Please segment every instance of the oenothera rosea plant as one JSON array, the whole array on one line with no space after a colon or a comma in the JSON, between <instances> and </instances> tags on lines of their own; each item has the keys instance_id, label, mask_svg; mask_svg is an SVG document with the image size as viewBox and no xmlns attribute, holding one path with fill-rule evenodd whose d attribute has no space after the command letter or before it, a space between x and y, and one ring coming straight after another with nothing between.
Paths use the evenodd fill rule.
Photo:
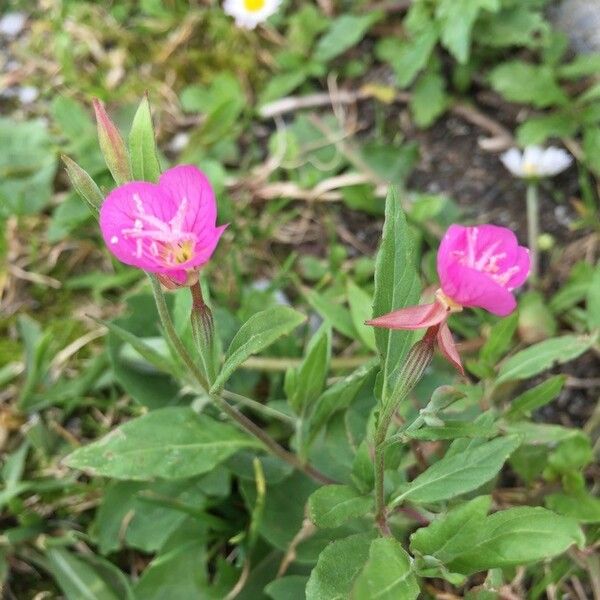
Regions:
<instances>
[{"instance_id":1,"label":"oenothera rosea plant","mask_svg":"<svg viewBox=\"0 0 600 600\"><path fill-rule=\"evenodd\" d=\"M183 383L182 389L203 401L192 406L155 409L120 426L119 431L75 451L66 459L69 466L120 479L153 480L196 476L219 467L236 451L266 452L307 476L302 492L288 491L289 503L300 502L310 521L298 523L278 572L283 575L294 560L297 545L319 528L334 532L319 541L321 551L306 586L306 598L409 599L419 596L419 577L444 577L456 584L477 571L514 566L558 554L582 538L575 522L542 508L526 507L503 510L488 516L491 498L482 495L448 512L447 502L480 488L498 474L507 458L520 444L519 437L490 426L495 415L483 413L473 423L448 421L447 410L464 401L466 393L458 386L445 385L433 391L417 415L406 419L408 398L431 364L436 346L462 378L463 363L450 330L449 319L466 308L481 309L502 318L516 310L515 290L525 282L530 269L529 253L508 229L492 225L450 226L442 238L437 255L439 286L431 302L419 303L421 288L410 233L398 194L393 189L388 196L383 237L377 259L372 317L367 323L374 328L378 357L328 386L327 376L332 344L331 328L326 321L312 337L301 363L288 369L284 387L290 410L284 412L226 389L230 377L246 360L305 322L305 316L288 306L276 306L253 315L241 326L223 353L202 278L219 244L233 243L219 220L215 195L209 179L194 165L180 165L160 172L147 98L143 100L134 119L127 147L101 103L95 103L101 149L117 186L106 194L70 159L64 158L71 181L99 219L100 231L108 249L119 261L147 272L170 357L166 359L139 337L108 321L111 333L134 347L137 353ZM350 407L364 387L371 413L355 441L351 471L329 466L329 421ZM453 440L445 456L406 482L397 472L407 441L421 437L426 440ZM239 538L246 561L236 588L243 587L262 515L263 501L272 483L255 456L256 499L247 536ZM190 295L190 325L194 347L186 342L170 311L165 289ZM290 429L288 439L277 441L246 412L258 413L262 421L274 419ZM354 295L354 313L370 312L370 299L361 291ZM407 551L401 521L408 517L416 528ZM504 552L505 538L494 537L498 529L514 534L514 552ZM519 542L525 530L534 538L529 545ZM236 428L221 420L222 413L236 424Z\"/></svg>"}]
</instances>

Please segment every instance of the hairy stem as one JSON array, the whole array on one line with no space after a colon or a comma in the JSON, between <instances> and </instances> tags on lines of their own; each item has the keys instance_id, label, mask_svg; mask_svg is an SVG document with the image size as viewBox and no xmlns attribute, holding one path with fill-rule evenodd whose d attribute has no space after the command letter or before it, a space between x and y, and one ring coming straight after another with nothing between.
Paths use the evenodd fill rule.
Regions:
<instances>
[{"instance_id":1,"label":"hairy stem","mask_svg":"<svg viewBox=\"0 0 600 600\"><path fill-rule=\"evenodd\" d=\"M437 330L437 326L429 329L423 339L415 343L410 350L399 374L397 382L389 398L382 408L378 421L374 439L375 451L374 473L375 485L375 521L382 535L391 535L387 519L387 508L385 502L385 455L387 434L394 414L400 404L408 395L420 379L432 358Z\"/></svg>"},{"instance_id":2,"label":"hairy stem","mask_svg":"<svg viewBox=\"0 0 600 600\"><path fill-rule=\"evenodd\" d=\"M527 188L526 202L527 208L528 240L528 245L530 253L531 267L529 279L532 284L537 283L539 275L539 260L538 249L539 227L539 214L538 187L536 182L529 182Z\"/></svg>"},{"instance_id":3,"label":"hairy stem","mask_svg":"<svg viewBox=\"0 0 600 600\"><path fill-rule=\"evenodd\" d=\"M257 425L242 413L232 406L220 395L210 395L210 397L220 409L236 422L251 435L256 438L273 454L320 483L328 484L335 482L308 464L305 464L294 454L287 451ZM172 346L193 377L203 390L209 390L208 383L201 370L196 364L177 334L170 315L160 283L154 276L150 276L153 293L162 327Z\"/></svg>"}]
</instances>

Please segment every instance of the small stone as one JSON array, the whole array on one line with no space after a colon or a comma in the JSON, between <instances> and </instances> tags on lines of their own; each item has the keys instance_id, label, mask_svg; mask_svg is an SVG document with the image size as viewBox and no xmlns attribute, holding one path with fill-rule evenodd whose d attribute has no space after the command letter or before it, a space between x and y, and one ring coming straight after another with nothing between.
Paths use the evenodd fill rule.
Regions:
<instances>
[{"instance_id":1,"label":"small stone","mask_svg":"<svg viewBox=\"0 0 600 600\"><path fill-rule=\"evenodd\" d=\"M24 13L15 12L5 14L0 20L0 34L12 38L16 37L21 32L24 27L27 17Z\"/></svg>"},{"instance_id":2,"label":"small stone","mask_svg":"<svg viewBox=\"0 0 600 600\"><path fill-rule=\"evenodd\" d=\"M19 101L23 104L30 104L36 100L39 95L39 91L36 87L30 86L24 86L19 89L18 94Z\"/></svg>"}]
</instances>

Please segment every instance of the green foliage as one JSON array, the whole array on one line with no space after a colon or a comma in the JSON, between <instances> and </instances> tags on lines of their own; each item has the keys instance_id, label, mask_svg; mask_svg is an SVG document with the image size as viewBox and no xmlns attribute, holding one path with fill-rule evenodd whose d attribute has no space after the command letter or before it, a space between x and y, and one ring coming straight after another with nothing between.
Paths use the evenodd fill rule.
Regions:
<instances>
[{"instance_id":1,"label":"green foliage","mask_svg":"<svg viewBox=\"0 0 600 600\"><path fill-rule=\"evenodd\" d=\"M489 497L480 497L450 512L443 518L413 535L411 539L411 548L423 556L433 557L449 571L466 575L491 568L504 568L527 563L555 556L574 544L584 544L583 534L574 520L559 515L540 507L520 507L505 510L486 516L489 505Z\"/></svg>"},{"instance_id":2,"label":"green foliage","mask_svg":"<svg viewBox=\"0 0 600 600\"><path fill-rule=\"evenodd\" d=\"M375 279L375 292L373 306L373 316L379 316L400 308L417 303L420 291L420 282L416 273L414 253L409 230L401 204L400 191L392 187L386 201L386 217L380 247L378 252ZM414 339L413 331L393 331L377 327L375 333L376 344L381 358L383 375L386 387L383 398L394 386L395 378L394 371L403 361Z\"/></svg>"},{"instance_id":3,"label":"green foliage","mask_svg":"<svg viewBox=\"0 0 600 600\"><path fill-rule=\"evenodd\" d=\"M353 598L366 600L370 599L391 600L398 598L402 598L407 600L416 599L419 595L420 588L411 567L411 559L399 542L391 538L380 538L372 541L369 551L369 556L364 568L357 578L353 591Z\"/></svg>"},{"instance_id":4,"label":"green foliage","mask_svg":"<svg viewBox=\"0 0 600 600\"><path fill-rule=\"evenodd\" d=\"M22 215L35 213L46 208L52 193L52 184L57 166L57 159L52 147L52 141L43 120L33 120L26 122L13 121L7 118L0 118L0 143L2 150L0 161L0 217L5 218L13 214Z\"/></svg>"},{"instance_id":5,"label":"green foliage","mask_svg":"<svg viewBox=\"0 0 600 600\"><path fill-rule=\"evenodd\" d=\"M555 364L562 364L578 357L595 343L594 339L590 337L568 335L543 341L517 353L509 358L501 365L496 383L500 384L505 382L528 378L548 369Z\"/></svg>"},{"instance_id":6,"label":"green foliage","mask_svg":"<svg viewBox=\"0 0 600 600\"><path fill-rule=\"evenodd\" d=\"M330 485L321 488L311 495L308 502L308 513L311 520L320 528L329 528L338 527L350 519L362 516L369 511L372 504L372 497L361 495L348 486L340 485Z\"/></svg>"},{"instance_id":7,"label":"green foliage","mask_svg":"<svg viewBox=\"0 0 600 600\"><path fill-rule=\"evenodd\" d=\"M524 594L535 599L551 586L565 596L575 576L587 590L600 515L594 466L593 368L600 325L600 269L593 261L598 202L594 178L600 171L598 55L571 57L564 38L546 21L545 0L425 0L398 12L390 2L375 12L364 1L345 14L340 4L285 3L271 21L253 31L239 31L217 2L194 6L184 0L98 3L68 0L50 15L30 14L24 36L2 46L22 64L15 74L44 92L34 104L17 106L10 72L1 105L15 116L1 119L0 264L1 511L0 586L15 597L47 593L75 599L270 598L274 600L404 598L450 593L468 598L493 598L525 567ZM437 354L412 392L390 418L388 437L375 449L378 427L410 347L422 332L392 332L364 325L373 316L425 301L436 282L435 253L441 236L450 223L480 219L487 204L462 208L445 195L471 171L454 178L453 156L443 165L436 146L457 119L495 118L493 105L521 145L566 137L579 162L578 189L572 172L541 187L545 201L563 202L572 228L554 227L540 284L518 293L519 311L503 319L467 308L449 319L470 378L459 380ZM194 333L189 288L166 293L159 313L142 272L106 259L94 219L108 190L132 178L156 182L162 167L182 162L199 165L216 188L220 223L230 223L213 258L201 271L203 292L214 313L212 390L197 376L208 342ZM89 105L94 95L105 99L111 116L97 103L100 145ZM58 72L64 96L52 97L46 78ZM450 110L455 116L424 135L413 131L432 125ZM499 199L500 220L520 214ZM481 195L501 192L509 175ZM63 153L67 173L56 172L57 156ZM573 228L581 239L566 252Z\"/></svg>"},{"instance_id":8,"label":"green foliage","mask_svg":"<svg viewBox=\"0 0 600 600\"><path fill-rule=\"evenodd\" d=\"M160 175L160 167L158 159L154 130L150 110L150 106L146 95L140 104L132 122L131 130L129 136L129 150L131 158L132 174L134 179L141 181L157 182Z\"/></svg>"},{"instance_id":9,"label":"green foliage","mask_svg":"<svg viewBox=\"0 0 600 600\"><path fill-rule=\"evenodd\" d=\"M498 473L509 456L520 445L520 441L515 435L503 438L497 438L489 442L472 441L465 448L462 439L452 445L444 458L434 464L412 481L402 493L392 503L397 504L405 500L420 503L430 503L450 499L464 493L477 489L494 477Z\"/></svg>"},{"instance_id":10,"label":"green foliage","mask_svg":"<svg viewBox=\"0 0 600 600\"><path fill-rule=\"evenodd\" d=\"M213 390L218 390L227 380L232 373L250 356L263 350L272 344L280 337L287 334L304 322L305 316L290 308L283 306L278 306L263 311L252 316L240 329L232 340L226 353L223 365L212 387Z\"/></svg>"},{"instance_id":11,"label":"green foliage","mask_svg":"<svg viewBox=\"0 0 600 600\"><path fill-rule=\"evenodd\" d=\"M182 407L157 410L126 423L98 441L76 450L64 460L72 468L85 470L90 473L121 479L142 480L151 480L157 477L176 479L188 477L209 471L240 449L248 447L258 447L257 443L234 427L217 421L207 416L194 413L191 409Z\"/></svg>"}]
</instances>

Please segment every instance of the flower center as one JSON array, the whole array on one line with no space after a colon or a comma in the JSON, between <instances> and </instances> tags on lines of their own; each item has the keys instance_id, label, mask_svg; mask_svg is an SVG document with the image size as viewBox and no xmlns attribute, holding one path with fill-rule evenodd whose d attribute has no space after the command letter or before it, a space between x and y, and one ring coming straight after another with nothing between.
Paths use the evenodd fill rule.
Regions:
<instances>
[{"instance_id":1,"label":"flower center","mask_svg":"<svg viewBox=\"0 0 600 600\"><path fill-rule=\"evenodd\" d=\"M244 8L250 12L257 12L264 8L266 0L243 0Z\"/></svg>"},{"instance_id":2,"label":"flower center","mask_svg":"<svg viewBox=\"0 0 600 600\"><path fill-rule=\"evenodd\" d=\"M172 262L179 264L185 263L193 257L194 243L188 239L176 243L168 244L165 248L170 256Z\"/></svg>"},{"instance_id":3,"label":"flower center","mask_svg":"<svg viewBox=\"0 0 600 600\"><path fill-rule=\"evenodd\" d=\"M531 162L527 161L526 160L523 164L522 169L524 175L528 177L536 177L538 174L538 170L537 165Z\"/></svg>"}]
</instances>

